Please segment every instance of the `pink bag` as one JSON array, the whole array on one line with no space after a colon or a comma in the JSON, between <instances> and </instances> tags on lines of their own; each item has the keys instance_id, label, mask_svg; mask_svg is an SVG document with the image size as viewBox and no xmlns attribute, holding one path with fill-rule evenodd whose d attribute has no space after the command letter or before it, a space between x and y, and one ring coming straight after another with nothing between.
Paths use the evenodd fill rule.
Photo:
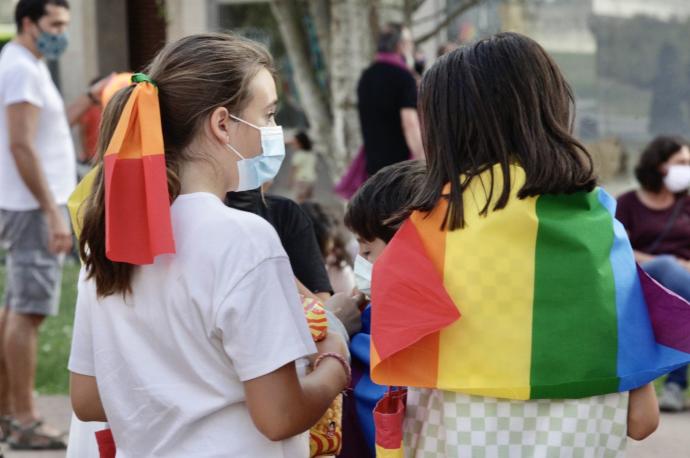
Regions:
<instances>
[{"instance_id":1,"label":"pink bag","mask_svg":"<svg viewBox=\"0 0 690 458\"><path fill-rule=\"evenodd\" d=\"M364 183L367 180L368 176L366 169L366 160L364 147L362 146L347 170L338 183L334 188L334 191L340 196L347 200L349 200Z\"/></svg>"}]
</instances>

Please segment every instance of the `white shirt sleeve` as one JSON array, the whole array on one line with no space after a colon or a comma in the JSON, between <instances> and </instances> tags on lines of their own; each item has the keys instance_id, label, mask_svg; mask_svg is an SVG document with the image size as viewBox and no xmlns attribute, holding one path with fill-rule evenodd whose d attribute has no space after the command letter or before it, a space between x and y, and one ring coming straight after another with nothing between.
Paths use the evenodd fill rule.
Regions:
<instances>
[{"instance_id":1,"label":"white shirt sleeve","mask_svg":"<svg viewBox=\"0 0 690 458\"><path fill-rule=\"evenodd\" d=\"M220 303L216 316L216 329L221 338L225 352L232 361L239 378L243 382L268 374L291 362L316 352L316 348L311 337L299 298L293 274L287 257L267 258L242 277L227 295Z\"/></svg>"},{"instance_id":2,"label":"white shirt sleeve","mask_svg":"<svg viewBox=\"0 0 690 458\"><path fill-rule=\"evenodd\" d=\"M44 105L41 87L42 80L39 69L23 63L10 71L6 71L2 91L2 102L5 107L13 104L27 102L35 106L40 108Z\"/></svg>"},{"instance_id":3,"label":"white shirt sleeve","mask_svg":"<svg viewBox=\"0 0 690 458\"><path fill-rule=\"evenodd\" d=\"M92 328L91 311L92 306L88 289L84 279L84 273L82 268L79 281L72 341L68 368L70 372L91 376L95 376L95 371Z\"/></svg>"}]
</instances>

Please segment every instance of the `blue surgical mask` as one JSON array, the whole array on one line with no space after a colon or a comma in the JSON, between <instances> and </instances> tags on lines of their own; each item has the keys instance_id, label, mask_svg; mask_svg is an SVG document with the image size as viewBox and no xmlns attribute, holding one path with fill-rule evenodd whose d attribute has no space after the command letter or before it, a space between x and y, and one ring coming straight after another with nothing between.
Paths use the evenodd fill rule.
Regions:
<instances>
[{"instance_id":1,"label":"blue surgical mask","mask_svg":"<svg viewBox=\"0 0 690 458\"><path fill-rule=\"evenodd\" d=\"M68 45L68 38L66 33L54 34L45 31L41 31L36 41L37 50L48 60L57 60L65 51Z\"/></svg>"},{"instance_id":2,"label":"blue surgical mask","mask_svg":"<svg viewBox=\"0 0 690 458\"><path fill-rule=\"evenodd\" d=\"M239 181L237 192L255 189L267 182L273 180L279 171L285 156L285 147L282 127L278 126L258 127L233 115L230 116L234 119L260 131L262 151L260 155L250 158L244 158L232 145L227 144L228 148L240 157L241 160L237 161Z\"/></svg>"}]
</instances>

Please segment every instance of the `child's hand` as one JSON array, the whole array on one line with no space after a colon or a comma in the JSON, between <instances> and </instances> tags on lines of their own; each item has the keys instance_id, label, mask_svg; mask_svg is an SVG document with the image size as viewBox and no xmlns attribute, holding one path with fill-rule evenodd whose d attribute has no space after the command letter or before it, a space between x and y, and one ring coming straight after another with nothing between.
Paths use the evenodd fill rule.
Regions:
<instances>
[{"instance_id":1,"label":"child's hand","mask_svg":"<svg viewBox=\"0 0 690 458\"><path fill-rule=\"evenodd\" d=\"M351 297L344 293L338 293L329 298L324 305L330 311L342 322L350 336L361 330L361 315L359 303L356 297Z\"/></svg>"}]
</instances>

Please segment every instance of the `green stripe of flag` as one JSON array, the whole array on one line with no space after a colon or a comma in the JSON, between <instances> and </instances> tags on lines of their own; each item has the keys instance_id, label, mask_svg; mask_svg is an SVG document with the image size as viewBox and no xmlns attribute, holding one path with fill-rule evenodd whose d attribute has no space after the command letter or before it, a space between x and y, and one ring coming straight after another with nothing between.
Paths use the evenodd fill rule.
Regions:
<instances>
[{"instance_id":1,"label":"green stripe of flag","mask_svg":"<svg viewBox=\"0 0 690 458\"><path fill-rule=\"evenodd\" d=\"M584 397L618 390L617 365L617 327L615 285L609 258L613 237L611 216L599 203L597 191L587 193L539 197L536 209L539 221L535 260L535 288L533 312L533 330L531 376L531 398L562 398L566 392L571 397ZM587 380L583 383L554 385L563 380ZM588 290L586 297L580 292Z\"/></svg>"}]
</instances>

